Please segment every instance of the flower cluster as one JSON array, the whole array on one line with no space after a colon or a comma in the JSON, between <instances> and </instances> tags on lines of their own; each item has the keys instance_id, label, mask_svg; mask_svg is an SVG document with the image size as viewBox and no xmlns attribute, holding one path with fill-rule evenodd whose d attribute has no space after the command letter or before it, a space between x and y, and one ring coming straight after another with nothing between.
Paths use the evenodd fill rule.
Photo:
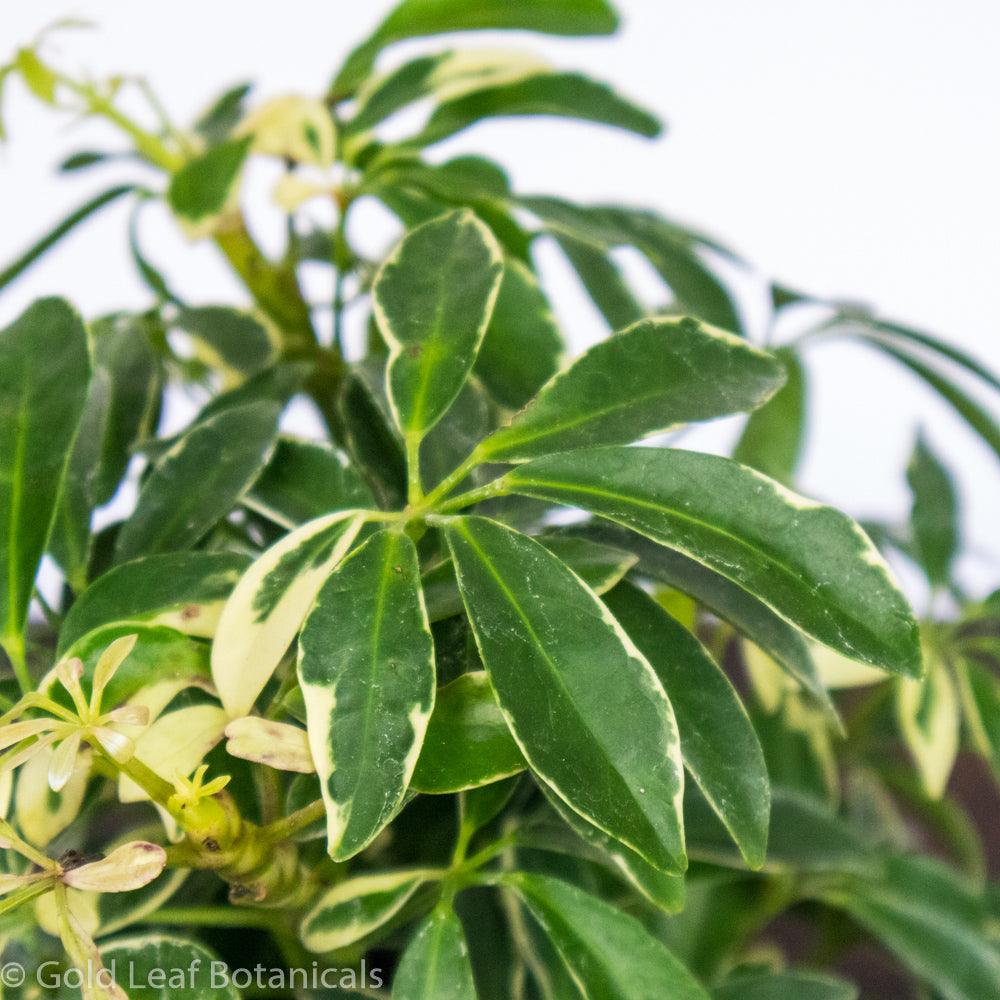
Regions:
<instances>
[{"instance_id":1,"label":"flower cluster","mask_svg":"<svg viewBox=\"0 0 1000 1000\"><path fill-rule=\"evenodd\" d=\"M77 657L62 661L55 668L56 678L71 698L73 709L62 706L47 693L30 692L0 718L0 751L6 751L0 758L0 773L11 771L52 747L48 778L50 788L57 792L63 790L73 773L84 741L95 745L119 764L126 763L135 751L134 741L125 731L125 727L147 725L150 711L144 706L125 706L106 711L102 702L106 688L117 670L134 648L136 635L128 635L115 640L102 653L95 666L89 700L80 684L85 671L83 664ZM42 713L37 718L22 719L29 712Z\"/></svg>"}]
</instances>

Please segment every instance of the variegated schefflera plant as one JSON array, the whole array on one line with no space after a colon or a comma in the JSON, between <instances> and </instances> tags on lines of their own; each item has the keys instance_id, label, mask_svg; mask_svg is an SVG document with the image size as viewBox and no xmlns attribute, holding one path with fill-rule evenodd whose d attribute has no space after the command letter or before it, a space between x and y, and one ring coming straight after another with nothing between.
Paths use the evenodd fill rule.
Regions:
<instances>
[{"instance_id":1,"label":"variegated schefflera plant","mask_svg":"<svg viewBox=\"0 0 1000 1000\"><path fill-rule=\"evenodd\" d=\"M247 85L228 91L189 129L176 128L143 80L74 78L48 61L45 37L3 69L47 104L111 121L131 144L124 151L80 152L62 165L74 173L138 160L163 176L103 190L0 275L1 289L75 226L114 200L134 200L127 247L153 297L147 310L83 322L63 300L41 300L0 334L0 615L13 677L2 688L0 933L5 958L33 970L50 958L93 970L84 997L122 997L111 969L201 968L169 989L176 998L239 996L208 979L212 960L326 971L324 986L401 1000L853 998L858 989L835 973L837 956L872 935L937 996L981 1000L1000 984L996 902L979 840L960 805L943 793L963 740L1000 768L999 602L970 600L955 577L960 518L951 477L921 437L908 472L914 505L908 525L866 524L792 492L809 395L803 360L815 342L845 336L871 344L928 384L1000 455L997 422L964 383L1000 390L996 376L944 342L862 310L772 285L767 350L757 347L725 272L748 266L719 243L650 211L514 193L501 167L477 156L436 162L434 146L484 118L536 114L582 119L653 137L657 119L607 87L518 51L446 49L378 67L395 42L452 31L510 28L565 35L608 34L617 22L605 0L406 0L346 59L326 95L251 102ZM252 309L189 302L142 246L139 217L163 201L191 239L214 241L252 297ZM533 245L554 240L614 333L571 362L539 277ZM273 197L289 221L285 255L269 259L256 244L241 179L257 157L285 164ZM364 257L352 244L351 213L373 198L396 214L406 234L383 263ZM735 413L752 413L731 459L670 447L672 430ZM925 572L932 597L918 622L872 540ZM669 302L642 302L619 264L618 247L635 247L662 277ZM305 396L319 410L328 438L307 441L280 431L288 404ZM189 392L203 405L181 434L156 436L165 392ZM302 265L333 267L333 304L308 302L299 281ZM808 921L815 947L780 952L781 920ZM424 121L402 139L385 139L382 125L429 102ZM123 482L137 486L133 513L119 521L107 513ZM37 587L44 555L62 571L62 592ZM150 100L152 127L131 116L132 91ZM363 359L348 349L358 317L368 320ZM336 209L332 228L310 218L320 199Z\"/></svg>"}]
</instances>

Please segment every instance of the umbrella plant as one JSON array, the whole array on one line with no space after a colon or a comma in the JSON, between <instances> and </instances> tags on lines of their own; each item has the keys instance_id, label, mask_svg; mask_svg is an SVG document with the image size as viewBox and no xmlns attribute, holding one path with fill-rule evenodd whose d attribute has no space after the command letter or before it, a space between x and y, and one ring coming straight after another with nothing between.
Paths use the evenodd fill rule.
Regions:
<instances>
[{"instance_id":1,"label":"umbrella plant","mask_svg":"<svg viewBox=\"0 0 1000 1000\"><path fill-rule=\"evenodd\" d=\"M905 474L914 500L907 524L865 524L793 489L806 428L808 350L821 339L860 339L935 391L1000 458L995 374L932 334L768 280L721 243L655 211L618 204L587 205L513 190L503 166L482 157L436 158L435 145L487 118L545 114L655 137L658 118L608 86L520 51L438 46L401 60L396 42L482 28L573 36L611 34L617 18L605 0L405 0L342 62L325 94L259 97L247 83L224 92L191 125L176 125L145 81L72 75L51 58L47 33L0 69L54 111L111 122L121 145L73 154L60 169L78 174L131 165L136 177L101 190L0 273L1 290L73 229L114 201L132 204L126 247L150 296L144 310L83 318L62 298L38 300L0 333L0 638L9 666L0 689L0 944L25 980L4 982L11 996L36 996L42 970L62 970L63 996L139 997L171 969L190 973L157 986L174 997L390 995L398 1000L855 998L853 975L885 997L904 978L929 997L982 1000L1000 991L999 905L982 836L948 785L956 761L985 760L978 794L995 796L987 772L1000 773L1000 600L968 593L953 568L963 540L953 475L920 436ZM141 237L140 215L161 202L192 241L213 243L246 288L240 304L192 301ZM554 241L607 323L607 338L572 358L535 262L535 246ZM256 239L244 176L258 158L282 164L273 199L288 223L281 255L266 255ZM356 246L349 221L357 205L376 200L398 219L400 238L375 260ZM678 429L733 414L750 414L731 458L680 448ZM767 330L756 328L726 275L735 266L771 293ZM662 298L645 302L616 250L636 249L662 279ZM914 611L886 559L921 570L933 600ZM330 270L332 301L309 299L300 278L306 265ZM165 399L195 400L190 422L168 435L160 424ZM312 404L323 433L296 437L291 402ZM399 139L383 127L401 111L412 130Z\"/></svg>"}]
</instances>

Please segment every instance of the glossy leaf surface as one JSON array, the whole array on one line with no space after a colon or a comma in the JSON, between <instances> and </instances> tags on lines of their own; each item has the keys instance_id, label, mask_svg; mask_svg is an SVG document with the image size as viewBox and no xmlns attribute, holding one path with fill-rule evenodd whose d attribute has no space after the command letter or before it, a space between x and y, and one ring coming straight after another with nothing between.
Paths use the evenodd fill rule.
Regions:
<instances>
[{"instance_id":1,"label":"glossy leaf surface","mask_svg":"<svg viewBox=\"0 0 1000 1000\"><path fill-rule=\"evenodd\" d=\"M737 338L690 319L658 319L643 321L594 346L545 386L538 396L482 446L483 455L499 461L525 460L541 455L604 444L624 444L683 423L709 419L758 407L783 384L783 368L770 356L750 347Z\"/></svg>"},{"instance_id":2,"label":"glossy leaf surface","mask_svg":"<svg viewBox=\"0 0 1000 1000\"><path fill-rule=\"evenodd\" d=\"M883 559L858 526L842 513L793 494L767 478L729 460L705 454L664 449L600 448L540 459L509 472L504 479L511 489L542 499L583 507L685 553L734 581L804 631L850 657L908 676L918 676L922 667L917 629L907 604Z\"/></svg>"},{"instance_id":3,"label":"glossy leaf surface","mask_svg":"<svg viewBox=\"0 0 1000 1000\"><path fill-rule=\"evenodd\" d=\"M407 235L379 272L373 290L374 311L382 334L391 349L386 381L394 417L401 432L419 439L437 422L458 395L473 366L495 303L503 267L500 252L489 230L469 212L455 212L425 224Z\"/></svg>"},{"instance_id":4,"label":"glossy leaf surface","mask_svg":"<svg viewBox=\"0 0 1000 1000\"><path fill-rule=\"evenodd\" d=\"M0 333L0 515L3 519L3 539L0 545L0 610L3 642L19 645L26 620L37 569L50 534L78 424L83 414L91 368L86 332L78 315L61 299L43 299L30 307L11 325Z\"/></svg>"},{"instance_id":5,"label":"glossy leaf surface","mask_svg":"<svg viewBox=\"0 0 1000 1000\"><path fill-rule=\"evenodd\" d=\"M376 505L371 491L360 475L341 451L327 444L283 436L279 439L272 458L247 495L246 504L288 529L339 509L372 508Z\"/></svg>"},{"instance_id":6,"label":"glossy leaf surface","mask_svg":"<svg viewBox=\"0 0 1000 1000\"><path fill-rule=\"evenodd\" d=\"M638 587L623 582L603 597L606 605L651 664L671 700L677 720L684 764L737 843L749 866L758 867L764 863L770 812L770 786L763 753L747 713L729 680L699 641Z\"/></svg>"},{"instance_id":7,"label":"glossy leaf surface","mask_svg":"<svg viewBox=\"0 0 1000 1000\"><path fill-rule=\"evenodd\" d=\"M269 403L256 403L228 410L197 424L157 461L141 488L135 512L119 532L115 546L116 560L121 563L142 556L191 548L238 502L264 468L274 447L278 407Z\"/></svg>"},{"instance_id":8,"label":"glossy leaf surface","mask_svg":"<svg viewBox=\"0 0 1000 1000\"><path fill-rule=\"evenodd\" d=\"M527 403L558 369L564 348L563 341L547 300L536 278L524 264L512 258L505 262L503 276L494 309L480 349L475 369L493 397L504 406L515 409Z\"/></svg>"},{"instance_id":9,"label":"glossy leaf surface","mask_svg":"<svg viewBox=\"0 0 1000 1000\"><path fill-rule=\"evenodd\" d=\"M233 553L196 551L149 556L117 566L97 579L72 605L60 629L58 651L65 651L80 638L96 628L117 622L136 622L165 625L193 635L209 637L213 634L223 604L249 563L248 557Z\"/></svg>"},{"instance_id":10,"label":"glossy leaf surface","mask_svg":"<svg viewBox=\"0 0 1000 1000\"><path fill-rule=\"evenodd\" d=\"M292 642L326 578L348 551L363 524L355 511L342 511L310 521L283 537L255 561L244 574L223 608L212 649L212 674L222 702L233 719L246 715Z\"/></svg>"},{"instance_id":11,"label":"glossy leaf surface","mask_svg":"<svg viewBox=\"0 0 1000 1000\"><path fill-rule=\"evenodd\" d=\"M592 1000L648 1000L653 997L675 1000L707 1000L708 995L683 965L635 919L570 884L548 876L521 873L505 877L505 883L515 890L541 925L582 994Z\"/></svg>"},{"instance_id":12,"label":"glossy leaf surface","mask_svg":"<svg viewBox=\"0 0 1000 1000\"><path fill-rule=\"evenodd\" d=\"M683 779L676 725L670 703L654 671L592 591L540 543L485 518L467 517L449 522L446 534L458 572L459 584L476 639L507 721L532 770L568 805L604 831L627 844L657 868L676 871L685 867L684 842L679 809Z\"/></svg>"},{"instance_id":13,"label":"glossy leaf surface","mask_svg":"<svg viewBox=\"0 0 1000 1000\"><path fill-rule=\"evenodd\" d=\"M435 684L433 644L420 589L419 567L415 547L406 535L385 530L375 534L333 572L319 592L299 639L299 677L306 706L310 744L326 804L329 852L337 861L352 857L368 845L397 812L416 765L434 702Z\"/></svg>"},{"instance_id":14,"label":"glossy leaf surface","mask_svg":"<svg viewBox=\"0 0 1000 1000\"><path fill-rule=\"evenodd\" d=\"M344 880L323 894L304 917L300 931L303 946L310 951L322 953L345 947L362 939L397 916L413 896L435 873L423 870L407 870L357 876Z\"/></svg>"},{"instance_id":15,"label":"glossy leaf surface","mask_svg":"<svg viewBox=\"0 0 1000 1000\"><path fill-rule=\"evenodd\" d=\"M418 927L402 956L393 981L393 1000L476 1000L476 991L465 936L459 919L449 907L440 906Z\"/></svg>"},{"instance_id":16,"label":"glossy leaf surface","mask_svg":"<svg viewBox=\"0 0 1000 1000\"><path fill-rule=\"evenodd\" d=\"M475 788L520 772L526 767L524 758L510 733L487 674L481 670L461 675L453 681L439 688L422 749L411 784L418 791L437 794L455 792Z\"/></svg>"}]
</instances>

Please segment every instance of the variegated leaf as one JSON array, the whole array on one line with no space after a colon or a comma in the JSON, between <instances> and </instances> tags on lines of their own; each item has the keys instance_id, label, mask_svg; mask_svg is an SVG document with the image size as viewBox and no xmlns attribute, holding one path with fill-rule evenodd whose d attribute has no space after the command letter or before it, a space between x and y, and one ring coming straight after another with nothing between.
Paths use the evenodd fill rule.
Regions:
<instances>
[{"instance_id":1,"label":"variegated leaf","mask_svg":"<svg viewBox=\"0 0 1000 1000\"><path fill-rule=\"evenodd\" d=\"M300 636L299 676L306 707L309 737L327 811L329 852L337 861L350 857L367 846L397 812L417 763L434 700L435 674L433 645L420 585L419 566L415 546L406 534L386 530L376 533L334 572L321 589Z\"/></svg>"},{"instance_id":2,"label":"variegated leaf","mask_svg":"<svg viewBox=\"0 0 1000 1000\"><path fill-rule=\"evenodd\" d=\"M243 576L224 607L212 648L212 675L223 705L231 717L236 718L247 714L293 640L323 582L348 551L363 523L363 516L356 511L340 511L308 522L278 541L255 561Z\"/></svg>"}]
</instances>

